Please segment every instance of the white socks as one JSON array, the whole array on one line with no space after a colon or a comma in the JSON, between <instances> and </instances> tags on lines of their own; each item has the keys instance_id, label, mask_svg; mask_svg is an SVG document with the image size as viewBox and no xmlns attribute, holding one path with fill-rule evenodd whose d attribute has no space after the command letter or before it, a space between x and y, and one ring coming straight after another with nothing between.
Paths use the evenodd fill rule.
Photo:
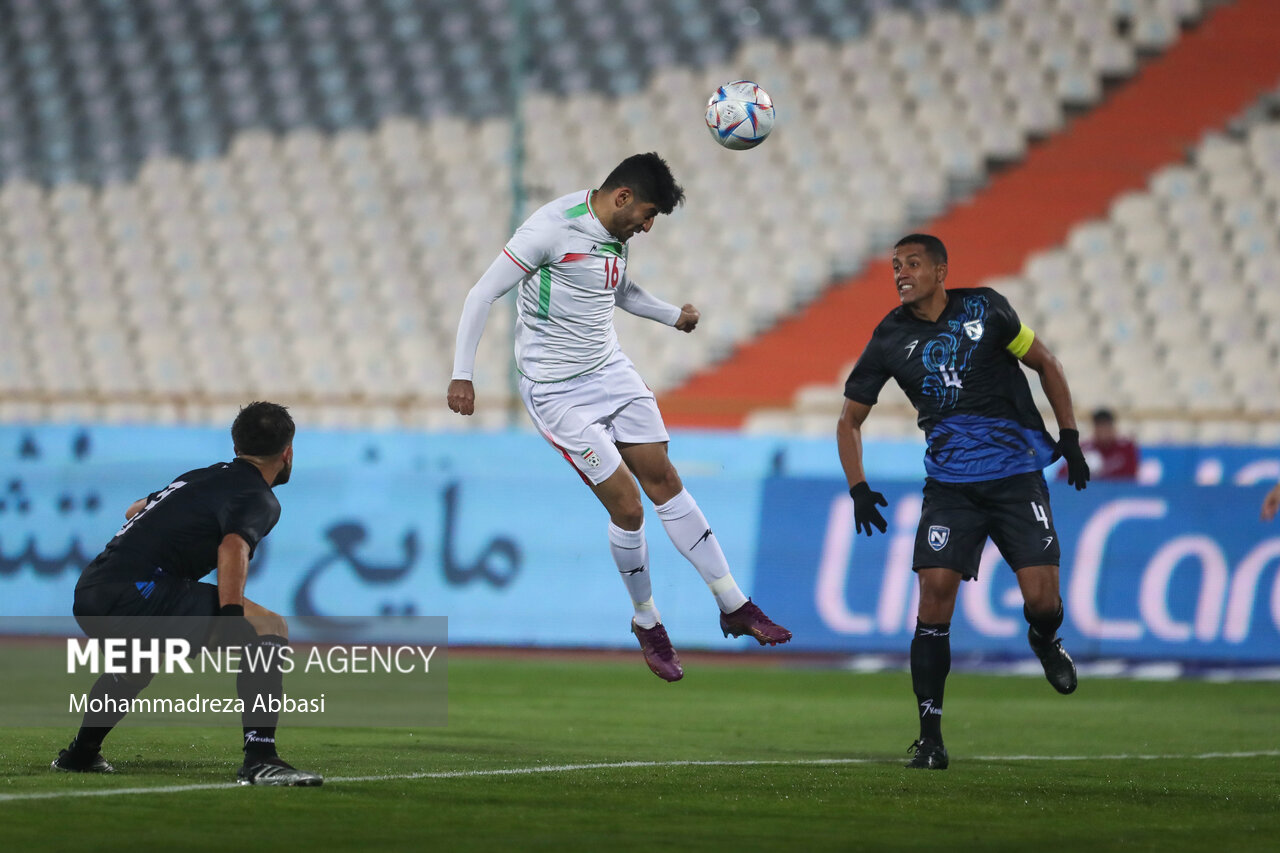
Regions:
<instances>
[{"instance_id":1,"label":"white socks","mask_svg":"<svg viewBox=\"0 0 1280 853\"><path fill-rule=\"evenodd\" d=\"M740 608L747 600L731 575L726 559L703 514L687 490L683 490L667 503L656 507L656 511L672 542L680 553L689 560L709 587L721 611L728 613Z\"/></svg>"},{"instance_id":2,"label":"white socks","mask_svg":"<svg viewBox=\"0 0 1280 853\"><path fill-rule=\"evenodd\" d=\"M635 608L634 622L641 628L653 628L660 620L660 614L654 604L652 597L648 550L643 524L637 531L627 531L610 522L608 528L608 536L612 555Z\"/></svg>"}]
</instances>

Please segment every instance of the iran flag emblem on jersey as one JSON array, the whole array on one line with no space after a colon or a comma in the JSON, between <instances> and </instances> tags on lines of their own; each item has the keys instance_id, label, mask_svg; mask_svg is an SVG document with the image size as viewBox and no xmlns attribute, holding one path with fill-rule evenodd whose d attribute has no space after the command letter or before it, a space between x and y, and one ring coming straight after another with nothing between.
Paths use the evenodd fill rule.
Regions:
<instances>
[{"instance_id":1,"label":"iran flag emblem on jersey","mask_svg":"<svg viewBox=\"0 0 1280 853\"><path fill-rule=\"evenodd\" d=\"M586 464L592 468L597 468L601 463L600 458L593 449L588 448L581 455Z\"/></svg>"}]
</instances>

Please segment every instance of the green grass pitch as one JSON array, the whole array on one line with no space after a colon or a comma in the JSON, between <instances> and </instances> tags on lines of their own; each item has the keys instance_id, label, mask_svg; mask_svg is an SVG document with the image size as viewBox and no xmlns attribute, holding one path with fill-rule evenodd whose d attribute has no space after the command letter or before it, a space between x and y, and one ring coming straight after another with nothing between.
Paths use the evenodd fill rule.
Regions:
<instances>
[{"instance_id":1,"label":"green grass pitch","mask_svg":"<svg viewBox=\"0 0 1280 853\"><path fill-rule=\"evenodd\" d=\"M73 732L49 728L0 729L0 846L7 850L249 850L281 845L290 850L968 850L1272 850L1280 827L1280 685L1270 683L1151 682L1083 679L1077 694L1061 698L1041 679L954 673L948 684L945 728L953 765L945 772L907 771L902 765L916 730L909 675L690 661L684 682L668 685L651 676L640 659L501 658L459 654L449 661L449 724L441 729L281 729L282 756L329 778L321 789L282 789L226 787L238 765L238 729L131 728L126 721L103 750L120 772L110 777L53 774L47 764ZM81 792L196 785L201 789L81 796ZM555 765L570 767L546 772L500 773Z\"/></svg>"}]
</instances>

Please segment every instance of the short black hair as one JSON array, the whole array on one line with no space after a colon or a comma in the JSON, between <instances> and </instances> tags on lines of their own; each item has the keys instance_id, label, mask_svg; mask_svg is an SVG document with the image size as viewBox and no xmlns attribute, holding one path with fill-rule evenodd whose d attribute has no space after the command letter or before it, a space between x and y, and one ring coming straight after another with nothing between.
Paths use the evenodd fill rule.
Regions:
<instances>
[{"instance_id":1,"label":"short black hair","mask_svg":"<svg viewBox=\"0 0 1280 853\"><path fill-rule=\"evenodd\" d=\"M1113 411L1105 407L1096 409L1092 414L1092 421L1096 423L1100 422L1115 423L1115 416Z\"/></svg>"},{"instance_id":2,"label":"short black hair","mask_svg":"<svg viewBox=\"0 0 1280 853\"><path fill-rule=\"evenodd\" d=\"M606 178L600 187L600 191L610 191L625 187L631 189L639 201L655 204L661 213L670 214L676 206L684 202L684 190L676 182L667 163L655 152L631 155L621 162Z\"/></svg>"},{"instance_id":3,"label":"short black hair","mask_svg":"<svg viewBox=\"0 0 1280 853\"><path fill-rule=\"evenodd\" d=\"M231 427L231 433L236 454L257 457L271 457L282 453L291 443L295 433L295 424L286 407L271 402L255 401L241 408Z\"/></svg>"},{"instance_id":4,"label":"short black hair","mask_svg":"<svg viewBox=\"0 0 1280 853\"><path fill-rule=\"evenodd\" d=\"M948 257L946 247L940 239L932 235L920 233L914 233L901 238L895 245L894 249L910 244L919 244L923 246L926 253L935 264L948 264Z\"/></svg>"}]
</instances>

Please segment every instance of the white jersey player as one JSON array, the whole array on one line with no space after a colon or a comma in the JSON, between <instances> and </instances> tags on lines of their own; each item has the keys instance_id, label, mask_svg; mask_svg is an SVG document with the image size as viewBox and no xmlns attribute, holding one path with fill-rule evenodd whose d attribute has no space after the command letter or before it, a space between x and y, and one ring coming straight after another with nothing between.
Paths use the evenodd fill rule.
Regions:
<instances>
[{"instance_id":1,"label":"white jersey player","mask_svg":"<svg viewBox=\"0 0 1280 853\"><path fill-rule=\"evenodd\" d=\"M785 643L792 633L772 622L738 587L709 525L667 456L668 436L653 395L619 347L613 323L614 306L689 333L695 329L701 315L691 304L678 308L645 292L626 275L628 238L651 229L658 213L669 214L684 198L666 163L655 153L630 156L612 171L600 188L569 194L540 208L524 223L467 296L459 326L448 403L452 410L468 416L474 412L473 361L492 302L518 286L515 346L522 400L539 431L575 468L610 513L608 536L613 557L635 607L632 625L650 669L670 682L684 675L652 598L640 489L649 497L674 545L694 565L717 601L724 635L751 635L762 644Z\"/></svg>"}]
</instances>

